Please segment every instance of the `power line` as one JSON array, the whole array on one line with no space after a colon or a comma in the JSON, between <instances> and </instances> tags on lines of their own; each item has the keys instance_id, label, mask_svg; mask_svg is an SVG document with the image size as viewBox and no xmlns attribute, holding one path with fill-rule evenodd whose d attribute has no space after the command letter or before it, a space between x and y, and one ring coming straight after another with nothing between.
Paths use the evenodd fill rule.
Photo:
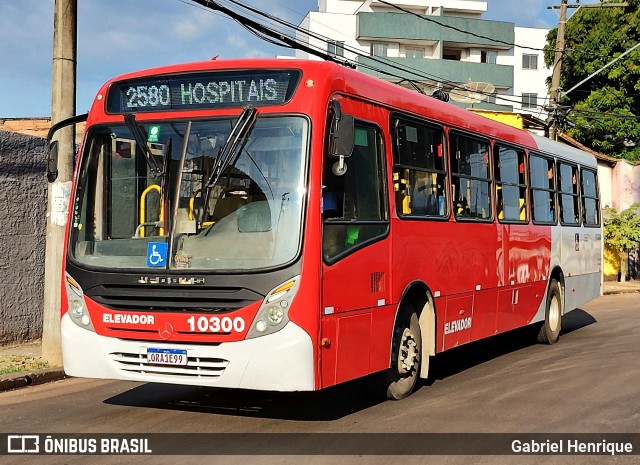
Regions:
<instances>
[{"instance_id":1,"label":"power line","mask_svg":"<svg viewBox=\"0 0 640 465\"><path fill-rule=\"evenodd\" d=\"M521 46L505 41L493 38L472 32L464 30L454 26L445 24L427 16L421 15L396 5L383 0L378 0L379 2L398 10L404 13L409 14L425 21L434 23L444 28L446 28L478 38L484 39L499 44L507 45L511 47L515 47L538 51L544 51L543 49L525 46Z\"/></svg>"},{"instance_id":2,"label":"power line","mask_svg":"<svg viewBox=\"0 0 640 465\"><path fill-rule=\"evenodd\" d=\"M576 113L586 118L596 118L600 117L600 119L613 119L611 118L620 119L633 120L640 121L640 117L632 114L627 114L608 112L604 112L592 110L580 109L572 109L570 113Z\"/></svg>"},{"instance_id":3,"label":"power line","mask_svg":"<svg viewBox=\"0 0 640 465\"><path fill-rule=\"evenodd\" d=\"M367 58L379 64L384 65L398 71L432 81L434 85L439 84L448 86L453 90L457 89L466 90L464 86L459 83L404 65L400 65L381 57L372 56L364 53L358 49L345 44L341 48L359 57ZM256 8L240 3L235 0L225 0L229 3L247 10L251 12L250 16L269 19L272 22L282 25L289 29L296 31L305 35L309 38L313 38L325 44L329 43L334 41L326 36L313 32L276 17ZM406 81L408 81L406 76L383 70L374 66L344 58L339 60L340 63L348 62L354 65ZM483 92L476 92L480 94L493 97L498 100L514 104L521 104L521 96L513 96ZM326 59L326 50L315 46L310 43L303 43L307 47L313 48L320 53L312 53ZM290 39L299 43L298 39L288 34ZM208 4L215 4L216 2L208 0L203 0ZM534 107L544 109L543 105L534 104ZM288 35L284 32L278 31L279 34Z\"/></svg>"},{"instance_id":4,"label":"power line","mask_svg":"<svg viewBox=\"0 0 640 465\"><path fill-rule=\"evenodd\" d=\"M451 25L445 24L439 21L424 15L420 15L397 5L390 3L384 0L378 0L379 2L394 8L404 13L409 14L423 20L437 24L442 27L479 38L491 41L495 43L523 49L545 52L555 52L559 50L551 49L539 48L521 45L493 38L462 29ZM563 51L566 52L574 52L596 56L601 58L610 59L615 57L598 54L594 52L586 50L582 50L574 48L568 48Z\"/></svg>"},{"instance_id":5,"label":"power line","mask_svg":"<svg viewBox=\"0 0 640 465\"><path fill-rule=\"evenodd\" d=\"M368 69L404 81L409 81L405 75L396 74L398 71L431 81L428 85L435 87L439 85L444 85L452 89L465 89L461 84L406 66L399 65L381 57L370 56L355 48L344 45L344 49L360 57L366 57L377 63L393 69L397 72L391 72L372 65L344 58L339 58L329 55L326 50L309 43L300 42L297 38L284 31L270 29L246 18L250 16L275 23L313 38L326 45L331 39L319 34L310 31L268 14L259 9L242 4L234 0L227 0L227 2L245 9L250 12L240 15L212 0L192 0L204 7L200 9L214 13L217 9L246 28L253 34L275 45L291 48L296 48L329 61L335 61L341 64ZM493 97L497 100L514 104L522 104L521 100L514 100L519 96L513 96L483 92L476 93ZM530 108L545 108L537 103Z\"/></svg>"}]
</instances>

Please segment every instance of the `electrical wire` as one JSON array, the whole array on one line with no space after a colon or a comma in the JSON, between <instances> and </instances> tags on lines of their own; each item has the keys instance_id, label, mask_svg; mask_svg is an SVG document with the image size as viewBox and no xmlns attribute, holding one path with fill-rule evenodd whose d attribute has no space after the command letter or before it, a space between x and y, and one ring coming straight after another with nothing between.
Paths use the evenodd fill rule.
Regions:
<instances>
[{"instance_id":1,"label":"electrical wire","mask_svg":"<svg viewBox=\"0 0 640 465\"><path fill-rule=\"evenodd\" d=\"M271 29L261 24L248 24L245 18L236 14L231 16L232 11L227 8L223 11L215 0L190 0L199 4L198 8L223 17L229 17L238 23L257 37L273 45L282 47L300 49L308 53L345 65L357 66L400 79L399 83L406 82L416 90L421 91L414 81L404 76L378 68L372 65L344 58L340 59L327 53L325 49L311 44L309 39L314 38L325 45L336 42L327 37L283 20L256 8L231 0L225 1L249 11L248 16L272 23ZM432 81L434 85L445 85L451 87L451 90L460 89L467 90L460 84L426 72L404 65L399 65L381 57L371 56L356 48L343 44L341 48L359 57L367 58L377 63L408 74ZM601 121L606 118L631 119L640 120L640 117L629 115L573 109L572 112L581 118ZM482 92L477 93L494 97L498 100L514 103L521 104L521 100L514 100L505 97L518 97ZM300 42L298 37L282 29L282 27L307 36L308 42ZM523 47L505 42L506 45L537 50L543 50L530 47ZM545 105L534 104L530 108L546 109ZM579 125L566 116L562 117L573 124ZM473 33L469 33L475 36L495 40ZM182 3L194 5L183 0L177 0ZM389 4L383 0L378 0L383 3ZM467 31L459 30L459 32L468 33ZM426 17L415 15L425 19ZM438 23L444 27L448 26Z\"/></svg>"},{"instance_id":2,"label":"electrical wire","mask_svg":"<svg viewBox=\"0 0 640 465\"><path fill-rule=\"evenodd\" d=\"M410 74L451 88L451 90L467 90L462 84L404 65L399 65L382 57L371 56L364 53L360 50L345 44L341 48L357 56L369 59L377 63L394 69L401 72ZM305 29L269 14L261 10L233 0L225 0L229 3L249 11L251 16L261 19L266 18L272 22L306 35L308 40L311 37L325 44L333 41L329 38L320 34ZM352 65L367 69L392 77L408 81L405 75L401 75L370 65L361 62L357 62L345 58L338 61L341 63L348 62ZM523 102L516 96L509 96L502 94L497 94L477 91L478 94L494 97L497 100L514 104L520 104ZM313 48L317 51L316 55L320 55L326 59L326 50L315 46L310 43L303 43L306 48ZM277 34L286 36L290 41L294 41L300 44L297 38L278 29ZM209 5L214 5L217 3L212 0L198 0ZM539 108L544 111L544 106L536 104L531 107Z\"/></svg>"}]
</instances>

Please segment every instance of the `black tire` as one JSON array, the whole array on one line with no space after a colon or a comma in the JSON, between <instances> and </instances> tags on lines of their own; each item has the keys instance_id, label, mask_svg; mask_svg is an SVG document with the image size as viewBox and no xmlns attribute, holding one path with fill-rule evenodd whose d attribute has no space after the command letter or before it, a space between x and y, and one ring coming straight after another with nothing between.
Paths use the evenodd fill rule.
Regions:
<instances>
[{"instance_id":1,"label":"black tire","mask_svg":"<svg viewBox=\"0 0 640 465\"><path fill-rule=\"evenodd\" d=\"M386 388L386 398L394 400L400 400L410 395L415 388L420 372L422 341L418 317L412 306L405 306L403 314L399 318L394 329L391 358L391 365L384 375L384 381Z\"/></svg>"},{"instance_id":2,"label":"black tire","mask_svg":"<svg viewBox=\"0 0 640 465\"><path fill-rule=\"evenodd\" d=\"M544 322L540 328L537 338L538 342L546 344L554 344L558 341L561 329L561 319L563 311L563 305L561 288L559 284L556 280L552 280L549 286L546 303L545 314L545 318Z\"/></svg>"}]
</instances>

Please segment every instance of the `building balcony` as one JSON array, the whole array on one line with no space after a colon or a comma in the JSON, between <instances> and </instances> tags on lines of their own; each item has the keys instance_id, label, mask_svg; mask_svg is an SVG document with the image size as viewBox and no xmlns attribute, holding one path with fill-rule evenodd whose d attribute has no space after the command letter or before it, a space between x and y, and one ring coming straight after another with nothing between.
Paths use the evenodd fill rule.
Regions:
<instances>
[{"instance_id":1,"label":"building balcony","mask_svg":"<svg viewBox=\"0 0 640 465\"><path fill-rule=\"evenodd\" d=\"M478 48L483 47L501 50L507 50L513 47L506 44L474 36L468 33L457 31L449 27L454 27L462 31L472 31L476 34L489 37L510 44L515 42L514 23L448 16L424 16L427 20L405 13L369 12L357 13L358 19L357 39L362 40L373 41L378 40L400 42L407 41L411 42L422 41L426 43L443 42Z\"/></svg>"},{"instance_id":2,"label":"building balcony","mask_svg":"<svg viewBox=\"0 0 640 465\"><path fill-rule=\"evenodd\" d=\"M492 84L497 88L508 89L513 87L514 79L514 71L512 66L437 59L370 57L358 57L358 69L368 74L390 81L396 82L404 79L418 82L429 81L464 83L471 82L487 82Z\"/></svg>"}]
</instances>

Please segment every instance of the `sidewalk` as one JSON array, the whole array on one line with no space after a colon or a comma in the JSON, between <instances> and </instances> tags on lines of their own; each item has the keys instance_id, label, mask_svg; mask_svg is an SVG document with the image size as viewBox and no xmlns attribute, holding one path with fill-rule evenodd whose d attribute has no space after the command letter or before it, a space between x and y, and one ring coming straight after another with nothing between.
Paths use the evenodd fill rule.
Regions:
<instances>
[{"instance_id":1,"label":"sidewalk","mask_svg":"<svg viewBox=\"0 0 640 465\"><path fill-rule=\"evenodd\" d=\"M40 384L63 379L65 375L61 366L41 369L26 369L22 371L3 374L0 374L0 392L23 387ZM34 366L43 365L41 341L36 341L17 345L0 346L0 366L4 367L9 366L20 367L22 363L26 366Z\"/></svg>"},{"instance_id":2,"label":"sidewalk","mask_svg":"<svg viewBox=\"0 0 640 465\"><path fill-rule=\"evenodd\" d=\"M4 391L63 379L65 375L62 367L52 367L50 368L30 370L4 374L0 374L0 392ZM6 365L8 361L23 359L33 361L41 361L42 350L40 341L36 341L17 345L4 346L0 346L0 361ZM640 293L640 280L633 280L622 283L615 281L605 281L603 291L604 295L609 295L625 293Z\"/></svg>"},{"instance_id":3,"label":"sidewalk","mask_svg":"<svg viewBox=\"0 0 640 465\"><path fill-rule=\"evenodd\" d=\"M604 295L618 294L623 293L627 293L640 292L640 280L631 280L623 282L611 281L604 281L603 292Z\"/></svg>"}]
</instances>

